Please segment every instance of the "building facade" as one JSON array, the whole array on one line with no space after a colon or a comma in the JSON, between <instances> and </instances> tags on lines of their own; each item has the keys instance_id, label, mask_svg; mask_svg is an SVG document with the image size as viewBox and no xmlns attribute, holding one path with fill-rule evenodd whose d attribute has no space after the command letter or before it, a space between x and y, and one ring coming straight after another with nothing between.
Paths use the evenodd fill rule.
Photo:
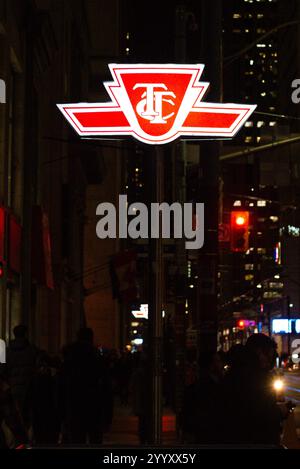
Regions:
<instances>
[{"instance_id":1,"label":"building facade","mask_svg":"<svg viewBox=\"0 0 300 469\"><path fill-rule=\"evenodd\" d=\"M6 102L0 104L0 119L1 235L1 260L2 264L1 287L1 336L8 341L12 336L13 327L22 322L28 326L31 339L40 347L54 353L58 352L62 345L73 338L80 325L84 324L82 271L83 267L83 245L85 194L88 178L82 159L80 143L69 130L57 110L56 103L76 100L86 92L88 81L88 31L84 16L83 2L55 1L11 1L1 0L0 5L0 77L6 84Z\"/></svg>"}]
</instances>

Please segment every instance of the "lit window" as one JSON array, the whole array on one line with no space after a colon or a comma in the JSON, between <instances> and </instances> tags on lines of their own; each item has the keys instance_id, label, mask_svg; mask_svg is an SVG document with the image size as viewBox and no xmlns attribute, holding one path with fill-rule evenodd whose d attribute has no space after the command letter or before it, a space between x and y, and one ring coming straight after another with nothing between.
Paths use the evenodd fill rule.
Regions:
<instances>
[{"instance_id":1,"label":"lit window","mask_svg":"<svg viewBox=\"0 0 300 469\"><path fill-rule=\"evenodd\" d=\"M238 19L242 18L242 15L239 13L234 13L233 16L234 19Z\"/></svg>"},{"instance_id":2,"label":"lit window","mask_svg":"<svg viewBox=\"0 0 300 469\"><path fill-rule=\"evenodd\" d=\"M188 278L191 278L192 270L192 266L191 261L188 261L188 270L187 268L188 272Z\"/></svg>"},{"instance_id":3,"label":"lit window","mask_svg":"<svg viewBox=\"0 0 300 469\"><path fill-rule=\"evenodd\" d=\"M245 143L252 143L253 139L253 137L251 136L246 136L245 139Z\"/></svg>"},{"instance_id":4,"label":"lit window","mask_svg":"<svg viewBox=\"0 0 300 469\"><path fill-rule=\"evenodd\" d=\"M284 286L282 282L269 282L269 288L272 289L283 289L283 285Z\"/></svg>"},{"instance_id":5,"label":"lit window","mask_svg":"<svg viewBox=\"0 0 300 469\"><path fill-rule=\"evenodd\" d=\"M257 124L257 128L260 128L264 126L265 124L265 122L263 121L258 121Z\"/></svg>"},{"instance_id":6,"label":"lit window","mask_svg":"<svg viewBox=\"0 0 300 469\"><path fill-rule=\"evenodd\" d=\"M245 127L253 127L253 122L252 121L248 121L247 123L246 121Z\"/></svg>"},{"instance_id":7,"label":"lit window","mask_svg":"<svg viewBox=\"0 0 300 469\"><path fill-rule=\"evenodd\" d=\"M243 205L242 204L240 200L236 200L233 205L234 207L238 207L239 205L239 207Z\"/></svg>"},{"instance_id":8,"label":"lit window","mask_svg":"<svg viewBox=\"0 0 300 469\"><path fill-rule=\"evenodd\" d=\"M266 207L266 201L264 200L260 200L258 201L257 202L257 206L260 207Z\"/></svg>"}]
</instances>

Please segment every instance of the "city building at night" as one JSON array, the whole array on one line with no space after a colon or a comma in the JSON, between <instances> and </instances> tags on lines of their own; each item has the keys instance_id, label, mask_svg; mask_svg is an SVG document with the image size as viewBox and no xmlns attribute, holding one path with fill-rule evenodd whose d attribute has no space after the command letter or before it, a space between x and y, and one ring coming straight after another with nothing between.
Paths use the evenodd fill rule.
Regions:
<instances>
[{"instance_id":1,"label":"city building at night","mask_svg":"<svg viewBox=\"0 0 300 469\"><path fill-rule=\"evenodd\" d=\"M291 98L291 85L299 69L297 50L299 7L297 2L290 2L290 8L286 8L286 3L279 1L253 2L237 1L227 2L224 7L223 24L224 70L224 97L232 96L236 99L244 99L258 104L257 111L246 124L243 131L235 141L224 145L222 161L223 223L229 222L228 216L231 210L247 209L250 213L250 250L243 254L233 254L225 243L221 243L220 286L219 296L221 310L225 307L229 315L235 313L232 322L235 326L237 315L253 316L265 326L265 331L271 333L271 316L287 315L287 303L292 304L296 315L299 310L297 284L300 272L295 267L296 246L294 239L293 258L289 255L295 232L289 230L287 226L297 226L298 212L298 165L297 161L298 143L289 143L298 130L297 116L299 112ZM245 151L246 146L257 149L247 155ZM288 146L277 147L276 143L285 140ZM240 268L245 272L244 276L240 276ZM250 308L247 298L249 294L251 299ZM289 296L295 299L288 302ZM260 145L267 147L260 150ZM237 83L241 76L243 80Z\"/></svg>"},{"instance_id":2,"label":"city building at night","mask_svg":"<svg viewBox=\"0 0 300 469\"><path fill-rule=\"evenodd\" d=\"M300 380L300 106L298 99L300 84L300 0L151 0L0 0L0 447L25 448L97 448L114 448L105 456L110 464L123 448L182 448L224 445L281 447L286 444L287 421L299 435L300 415L294 404L299 404ZM6 415L12 416L18 424L11 429ZM81 112L86 126L75 120ZM186 124L193 113L196 125ZM291 446L300 446L296 436ZM180 86L182 74L187 84Z\"/></svg>"}]
</instances>

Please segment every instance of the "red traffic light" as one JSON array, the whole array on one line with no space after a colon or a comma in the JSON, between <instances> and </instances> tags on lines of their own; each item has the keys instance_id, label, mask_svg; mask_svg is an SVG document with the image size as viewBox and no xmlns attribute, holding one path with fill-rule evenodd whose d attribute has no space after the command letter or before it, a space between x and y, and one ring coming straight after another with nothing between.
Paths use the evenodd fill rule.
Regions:
<instances>
[{"instance_id":1,"label":"red traffic light","mask_svg":"<svg viewBox=\"0 0 300 469\"><path fill-rule=\"evenodd\" d=\"M254 320L243 319L239 319L237 322L237 327L241 329L253 327L256 327L256 321Z\"/></svg>"},{"instance_id":2,"label":"red traffic light","mask_svg":"<svg viewBox=\"0 0 300 469\"><path fill-rule=\"evenodd\" d=\"M0 278L2 278L4 274L4 267L2 262L0 262Z\"/></svg>"},{"instance_id":3,"label":"red traffic light","mask_svg":"<svg viewBox=\"0 0 300 469\"><path fill-rule=\"evenodd\" d=\"M246 223L246 217L241 215L240 215L236 217L235 220L236 225L240 226L244 226Z\"/></svg>"},{"instance_id":4,"label":"red traffic light","mask_svg":"<svg viewBox=\"0 0 300 469\"><path fill-rule=\"evenodd\" d=\"M231 250L234 252L246 252L249 247L249 211L232 211L231 214Z\"/></svg>"}]
</instances>

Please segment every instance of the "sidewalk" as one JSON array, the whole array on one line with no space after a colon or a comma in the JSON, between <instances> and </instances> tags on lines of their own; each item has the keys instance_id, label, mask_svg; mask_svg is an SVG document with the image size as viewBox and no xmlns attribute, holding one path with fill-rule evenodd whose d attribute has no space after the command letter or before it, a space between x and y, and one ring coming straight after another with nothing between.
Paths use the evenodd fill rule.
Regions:
<instances>
[{"instance_id":1,"label":"sidewalk","mask_svg":"<svg viewBox=\"0 0 300 469\"><path fill-rule=\"evenodd\" d=\"M117 445L126 446L140 446L138 435L138 418L132 414L131 406L122 406L118 403L115 404L114 415L111 429L108 433L104 434L103 446L113 446ZM170 410L165 408L162 423L162 442L163 446L172 446L176 445L176 415Z\"/></svg>"}]
</instances>

